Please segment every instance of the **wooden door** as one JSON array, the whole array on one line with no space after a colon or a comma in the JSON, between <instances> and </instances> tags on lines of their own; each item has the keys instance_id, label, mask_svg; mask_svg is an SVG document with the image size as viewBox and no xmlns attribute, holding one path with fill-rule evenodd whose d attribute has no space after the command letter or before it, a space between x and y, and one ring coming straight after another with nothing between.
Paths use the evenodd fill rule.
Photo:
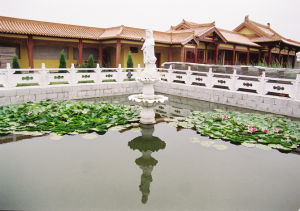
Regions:
<instances>
[{"instance_id":1,"label":"wooden door","mask_svg":"<svg viewBox=\"0 0 300 211\"><path fill-rule=\"evenodd\" d=\"M160 68L161 62L161 54L159 53L155 53L155 56L157 60L156 61L156 67L159 68Z\"/></svg>"}]
</instances>

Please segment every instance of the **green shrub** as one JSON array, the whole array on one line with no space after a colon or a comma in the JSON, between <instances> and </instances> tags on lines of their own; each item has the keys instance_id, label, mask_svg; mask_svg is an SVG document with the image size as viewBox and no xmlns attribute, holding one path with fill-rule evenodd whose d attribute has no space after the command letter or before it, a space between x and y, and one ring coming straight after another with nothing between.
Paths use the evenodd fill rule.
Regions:
<instances>
[{"instance_id":1,"label":"green shrub","mask_svg":"<svg viewBox=\"0 0 300 211\"><path fill-rule=\"evenodd\" d=\"M64 51L63 49L60 53L60 61L59 68L66 68L66 61Z\"/></svg>"},{"instance_id":2,"label":"green shrub","mask_svg":"<svg viewBox=\"0 0 300 211\"><path fill-rule=\"evenodd\" d=\"M90 54L88 58L88 60L86 66L88 68L95 68L95 66L94 59L92 54Z\"/></svg>"},{"instance_id":3,"label":"green shrub","mask_svg":"<svg viewBox=\"0 0 300 211\"><path fill-rule=\"evenodd\" d=\"M16 55L14 55L12 59L12 68L15 69L20 69L20 65L18 60L18 56Z\"/></svg>"},{"instance_id":4,"label":"green shrub","mask_svg":"<svg viewBox=\"0 0 300 211\"><path fill-rule=\"evenodd\" d=\"M127 68L133 68L133 64L132 55L130 51L128 53L127 64Z\"/></svg>"}]
</instances>

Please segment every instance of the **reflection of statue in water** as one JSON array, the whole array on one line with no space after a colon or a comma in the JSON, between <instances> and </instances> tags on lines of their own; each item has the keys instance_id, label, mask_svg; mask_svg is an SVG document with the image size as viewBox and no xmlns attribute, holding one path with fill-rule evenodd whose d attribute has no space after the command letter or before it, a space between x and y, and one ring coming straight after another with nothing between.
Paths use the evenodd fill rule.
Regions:
<instances>
[{"instance_id":1,"label":"reflection of statue in water","mask_svg":"<svg viewBox=\"0 0 300 211\"><path fill-rule=\"evenodd\" d=\"M141 50L143 51L144 61L145 67L150 64L151 65L155 64L156 60L154 48L155 43L154 41L153 34L152 30L148 29L146 31L146 38Z\"/></svg>"},{"instance_id":2,"label":"reflection of statue in water","mask_svg":"<svg viewBox=\"0 0 300 211\"><path fill-rule=\"evenodd\" d=\"M142 193L142 203L146 204L148 200L148 196L150 192L150 184L152 181L152 175L151 175L153 168L158 162L157 160L152 157L151 158L151 153L154 152L161 150L159 149L164 149L166 145L166 143L158 138L152 135L154 131L154 126L152 125L141 125L142 131L142 136L137 137L132 140L128 143L129 147L134 150L139 150L142 154L142 156L135 161L137 165L141 168L143 172L141 176L141 183L139 187L139 188Z\"/></svg>"}]
</instances>

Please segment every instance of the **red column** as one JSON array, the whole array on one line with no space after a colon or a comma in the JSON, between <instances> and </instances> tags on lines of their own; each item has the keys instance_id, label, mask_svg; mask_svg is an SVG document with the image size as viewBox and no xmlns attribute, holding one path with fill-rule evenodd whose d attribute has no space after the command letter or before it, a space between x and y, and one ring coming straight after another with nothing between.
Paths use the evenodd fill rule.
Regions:
<instances>
[{"instance_id":1,"label":"red column","mask_svg":"<svg viewBox=\"0 0 300 211\"><path fill-rule=\"evenodd\" d=\"M101 64L99 64L101 68L103 65L103 48L101 44L98 46L99 52L99 63Z\"/></svg>"},{"instance_id":2,"label":"red column","mask_svg":"<svg viewBox=\"0 0 300 211\"><path fill-rule=\"evenodd\" d=\"M34 68L33 53L33 48L34 44L33 41L32 36L28 36L27 42L28 54L29 66L30 68Z\"/></svg>"},{"instance_id":3,"label":"red column","mask_svg":"<svg viewBox=\"0 0 300 211\"><path fill-rule=\"evenodd\" d=\"M296 54L295 54L292 65L292 68L295 68L295 66L297 58Z\"/></svg>"},{"instance_id":4,"label":"red column","mask_svg":"<svg viewBox=\"0 0 300 211\"><path fill-rule=\"evenodd\" d=\"M215 60L215 64L217 64L218 60L219 49L219 45L220 44L216 43L216 51Z\"/></svg>"},{"instance_id":5,"label":"red column","mask_svg":"<svg viewBox=\"0 0 300 211\"><path fill-rule=\"evenodd\" d=\"M248 47L247 52L246 64L249 65L250 61L250 51Z\"/></svg>"},{"instance_id":6,"label":"red column","mask_svg":"<svg viewBox=\"0 0 300 211\"><path fill-rule=\"evenodd\" d=\"M185 62L185 54L184 45L181 45L181 62Z\"/></svg>"},{"instance_id":7,"label":"red column","mask_svg":"<svg viewBox=\"0 0 300 211\"><path fill-rule=\"evenodd\" d=\"M78 64L81 65L82 63L82 59L83 45L82 39L79 39L78 48Z\"/></svg>"},{"instance_id":8,"label":"red column","mask_svg":"<svg viewBox=\"0 0 300 211\"><path fill-rule=\"evenodd\" d=\"M169 47L168 52L168 61L171 62L172 62L173 58L172 57L172 47Z\"/></svg>"},{"instance_id":9,"label":"red column","mask_svg":"<svg viewBox=\"0 0 300 211\"><path fill-rule=\"evenodd\" d=\"M208 56L207 45L209 44L205 43L205 47L204 60L204 64L207 64Z\"/></svg>"},{"instance_id":10,"label":"red column","mask_svg":"<svg viewBox=\"0 0 300 211\"><path fill-rule=\"evenodd\" d=\"M120 63L121 53L121 41L119 40L117 40L116 47L116 66L117 68Z\"/></svg>"},{"instance_id":11,"label":"red column","mask_svg":"<svg viewBox=\"0 0 300 211\"><path fill-rule=\"evenodd\" d=\"M287 61L286 65L287 63L287 67L289 67L289 51L291 50L288 50Z\"/></svg>"},{"instance_id":12,"label":"red column","mask_svg":"<svg viewBox=\"0 0 300 211\"><path fill-rule=\"evenodd\" d=\"M258 55L258 62L262 61L261 60L261 50L259 50Z\"/></svg>"},{"instance_id":13,"label":"red column","mask_svg":"<svg viewBox=\"0 0 300 211\"><path fill-rule=\"evenodd\" d=\"M235 65L236 64L235 61L236 50L236 46L234 45L232 59L232 65Z\"/></svg>"},{"instance_id":14,"label":"red column","mask_svg":"<svg viewBox=\"0 0 300 211\"><path fill-rule=\"evenodd\" d=\"M198 63L198 47L196 43L194 51L194 62L197 63Z\"/></svg>"},{"instance_id":15,"label":"red column","mask_svg":"<svg viewBox=\"0 0 300 211\"><path fill-rule=\"evenodd\" d=\"M279 64L281 64L281 48L280 50L279 48L278 59Z\"/></svg>"},{"instance_id":16,"label":"red column","mask_svg":"<svg viewBox=\"0 0 300 211\"><path fill-rule=\"evenodd\" d=\"M271 51L271 47L269 47L268 52L268 64L270 67L271 63L271 55L272 57Z\"/></svg>"}]
</instances>

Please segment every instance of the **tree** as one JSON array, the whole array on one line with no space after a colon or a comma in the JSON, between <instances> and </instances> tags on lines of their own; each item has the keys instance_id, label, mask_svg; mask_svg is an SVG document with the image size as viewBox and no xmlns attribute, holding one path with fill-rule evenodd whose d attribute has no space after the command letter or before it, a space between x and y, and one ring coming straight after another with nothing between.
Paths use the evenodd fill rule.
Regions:
<instances>
[{"instance_id":1,"label":"tree","mask_svg":"<svg viewBox=\"0 0 300 211\"><path fill-rule=\"evenodd\" d=\"M60 53L60 61L59 68L66 68L66 61L64 51L63 49Z\"/></svg>"},{"instance_id":2,"label":"tree","mask_svg":"<svg viewBox=\"0 0 300 211\"><path fill-rule=\"evenodd\" d=\"M20 69L20 65L18 60L18 56L16 55L14 55L12 59L12 68L15 69Z\"/></svg>"},{"instance_id":3,"label":"tree","mask_svg":"<svg viewBox=\"0 0 300 211\"><path fill-rule=\"evenodd\" d=\"M129 50L127 61L127 68L133 68L133 64L132 55L130 51Z\"/></svg>"},{"instance_id":4,"label":"tree","mask_svg":"<svg viewBox=\"0 0 300 211\"><path fill-rule=\"evenodd\" d=\"M87 64L87 68L94 68L95 67L93 55L91 53L88 58Z\"/></svg>"}]
</instances>

